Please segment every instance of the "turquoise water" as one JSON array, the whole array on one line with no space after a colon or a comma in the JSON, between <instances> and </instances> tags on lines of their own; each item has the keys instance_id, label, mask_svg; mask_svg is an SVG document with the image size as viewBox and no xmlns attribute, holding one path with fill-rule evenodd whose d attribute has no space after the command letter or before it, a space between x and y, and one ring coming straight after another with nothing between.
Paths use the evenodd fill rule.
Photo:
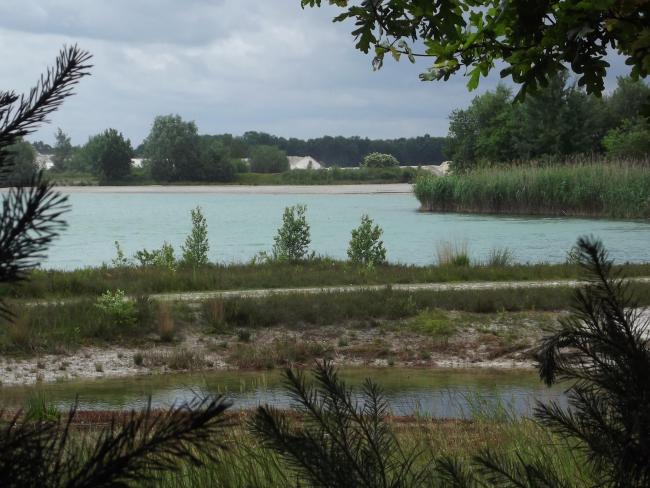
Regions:
<instances>
[{"instance_id":1,"label":"turquoise water","mask_svg":"<svg viewBox=\"0 0 650 488\"><path fill-rule=\"evenodd\" d=\"M363 380L369 377L379 385L394 415L424 414L441 418L468 418L476 415L506 413L516 416L531 416L537 401L545 402L556 401L566 407L566 397L561 387L546 388L540 381L535 372L508 370L440 370L387 368L383 369L350 369L341 371L342 376L357 396ZM262 404L270 404L285 409L294 403L284 387L280 371L246 372L222 371L200 374L162 375L104 380L75 381L18 387L0 387L1 406L11 410L24 407L30 398L44 398L64 411L76 403L81 410L116 410L145 408L150 398L154 408L164 407L185 402L206 394L222 394L232 402L234 409L250 409Z\"/></svg>"},{"instance_id":2,"label":"turquoise water","mask_svg":"<svg viewBox=\"0 0 650 488\"><path fill-rule=\"evenodd\" d=\"M118 240L129 256L139 249L159 247L165 241L172 243L180 254L180 246L191 227L189 213L193 207L202 206L208 222L211 260L222 262L247 261L259 252L270 250L284 207L300 203L307 204L312 233L312 248L316 253L345 259L351 229L357 225L362 214L367 213L384 229L384 239L390 261L414 264L426 264L434 262L436 244L442 241L467 241L473 259L483 259L493 248L510 247L519 262L563 262L567 252L579 235L592 234L602 238L617 261L650 262L650 222L554 218L546 218L419 213L417 200L410 194L304 194L245 194L189 193L74 193L69 197L73 208L67 217L70 226L51 248L43 267L68 269L109 263L115 253L113 241Z\"/></svg>"}]
</instances>

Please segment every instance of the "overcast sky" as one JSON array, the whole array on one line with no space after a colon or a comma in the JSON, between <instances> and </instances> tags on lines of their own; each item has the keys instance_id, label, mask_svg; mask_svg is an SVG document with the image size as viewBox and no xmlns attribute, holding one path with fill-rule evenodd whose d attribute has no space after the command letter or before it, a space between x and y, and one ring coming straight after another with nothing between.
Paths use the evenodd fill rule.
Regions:
<instances>
[{"instance_id":1,"label":"overcast sky","mask_svg":"<svg viewBox=\"0 0 650 488\"><path fill-rule=\"evenodd\" d=\"M332 24L333 8L301 10L300 0L10 0L0 3L0 42L2 46L2 89L27 90L47 65L51 64L62 45L76 43L94 54L92 76L83 80L76 93L52 119L52 123L31 138L51 142L57 125L70 134L74 144L83 144L90 135L114 126L137 144L146 136L156 115L174 113L196 122L201 133L242 133L248 130L259 130L287 137L309 138L325 135L365 136L375 138L446 134L450 110L466 106L475 95L496 86L497 76L482 81L479 91L468 94L465 79L459 76L449 82L421 83L417 76L426 66L387 61L383 70L372 72L371 59L354 49L350 24ZM607 83L611 87L623 67L618 61Z\"/></svg>"}]
</instances>

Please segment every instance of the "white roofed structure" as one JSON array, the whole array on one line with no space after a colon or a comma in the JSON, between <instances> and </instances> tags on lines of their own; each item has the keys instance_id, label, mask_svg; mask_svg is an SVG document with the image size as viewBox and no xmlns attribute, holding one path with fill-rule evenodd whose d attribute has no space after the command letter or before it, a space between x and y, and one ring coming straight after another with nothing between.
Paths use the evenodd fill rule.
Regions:
<instances>
[{"instance_id":1,"label":"white roofed structure","mask_svg":"<svg viewBox=\"0 0 650 488\"><path fill-rule=\"evenodd\" d=\"M310 156L288 156L290 170L294 170L301 169L301 170L312 169L316 170L319 169L324 169L324 166L316 160Z\"/></svg>"}]
</instances>

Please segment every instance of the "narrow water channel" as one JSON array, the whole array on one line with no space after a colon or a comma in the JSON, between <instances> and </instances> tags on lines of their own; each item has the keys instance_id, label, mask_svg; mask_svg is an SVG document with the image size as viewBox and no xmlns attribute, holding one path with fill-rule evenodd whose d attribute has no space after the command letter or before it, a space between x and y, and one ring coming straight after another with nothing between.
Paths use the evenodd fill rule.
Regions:
<instances>
[{"instance_id":1,"label":"narrow water channel","mask_svg":"<svg viewBox=\"0 0 650 488\"><path fill-rule=\"evenodd\" d=\"M424 415L439 418L472 418L480 415L491 416L511 415L516 417L530 416L537 401L547 402L553 400L565 405L566 401L562 388L546 388L533 372L490 370L435 370L387 368L343 370L342 375L355 392L359 393L364 379L370 377L381 386L394 415ZM74 381L28 386L0 388L0 405L6 409L24 408L30 401L42 398L64 410L77 402L80 410L109 410L140 409L145 407L150 396L153 407L163 407L188 401L198 395L221 393L233 401L233 409L249 409L265 403L284 408L291 406L291 400L283 386L281 373L277 371L264 372L218 372L206 374L187 374L148 376L124 379Z\"/></svg>"}]
</instances>

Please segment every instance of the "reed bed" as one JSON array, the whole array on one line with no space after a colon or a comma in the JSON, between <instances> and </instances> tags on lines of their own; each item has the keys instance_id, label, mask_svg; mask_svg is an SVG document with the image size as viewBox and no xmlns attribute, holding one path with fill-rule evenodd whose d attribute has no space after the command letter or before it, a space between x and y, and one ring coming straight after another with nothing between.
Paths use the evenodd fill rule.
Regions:
<instances>
[{"instance_id":1,"label":"reed bed","mask_svg":"<svg viewBox=\"0 0 650 488\"><path fill-rule=\"evenodd\" d=\"M650 219L650 165L609 163L605 164L586 163L558 166L514 166L477 169L465 174L449 175L443 177L421 176L417 179L414 190L423 210L441 212L546 215L559 216L604 217L626 219Z\"/></svg>"},{"instance_id":2,"label":"reed bed","mask_svg":"<svg viewBox=\"0 0 650 488\"><path fill-rule=\"evenodd\" d=\"M430 476L416 486L446 486L435 470L437 460L445 456L452 457L466 463L487 448L515 463L519 460L532 461L541 456L567 479L588 485L591 473L585 468L581 452L575 450L565 441L527 419L499 421L478 419L470 421L421 418L400 419L396 418L388 423L404 448L415 448L419 453L414 467L430 466ZM292 467L273 452L259 443L249 432L245 422L226 433L227 449L219 453L217 461L198 468L187 464L177 473L164 473L154 484L160 487L185 487L208 486L269 488L291 486L303 486Z\"/></svg>"}]
</instances>

